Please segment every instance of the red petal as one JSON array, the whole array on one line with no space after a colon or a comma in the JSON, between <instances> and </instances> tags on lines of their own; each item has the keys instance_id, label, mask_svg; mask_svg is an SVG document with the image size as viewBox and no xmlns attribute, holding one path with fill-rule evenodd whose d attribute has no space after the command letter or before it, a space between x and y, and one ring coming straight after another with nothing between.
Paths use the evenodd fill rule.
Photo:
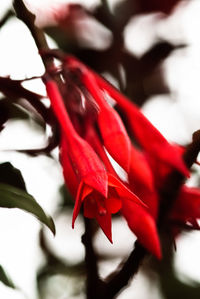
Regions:
<instances>
[{"instance_id":1,"label":"red petal","mask_svg":"<svg viewBox=\"0 0 200 299\"><path fill-rule=\"evenodd\" d=\"M122 204L122 202L120 198L112 197L108 197L106 200L106 207L108 212L112 214L114 214L118 212L121 208Z\"/></svg>"},{"instance_id":2,"label":"red petal","mask_svg":"<svg viewBox=\"0 0 200 299\"><path fill-rule=\"evenodd\" d=\"M119 198L127 198L136 203L140 205L146 206L145 205L133 192L132 192L119 180L114 176L110 174L108 174L108 185L116 188L116 191L119 196Z\"/></svg>"},{"instance_id":3,"label":"red petal","mask_svg":"<svg viewBox=\"0 0 200 299\"><path fill-rule=\"evenodd\" d=\"M86 135L84 136L85 138L88 142L94 149L103 162L107 170L114 175L116 175L116 173L108 157L100 140L98 136L97 137L97 133L92 125L88 125L86 129Z\"/></svg>"},{"instance_id":4,"label":"red petal","mask_svg":"<svg viewBox=\"0 0 200 299\"><path fill-rule=\"evenodd\" d=\"M67 145L66 141L63 135L61 135L60 154L59 159L60 157L60 162L62 166L63 170L64 180L65 178L65 183L70 192L74 197L75 198L77 191L79 183L78 182L77 176L76 176L73 168L69 159Z\"/></svg>"},{"instance_id":5,"label":"red petal","mask_svg":"<svg viewBox=\"0 0 200 299\"><path fill-rule=\"evenodd\" d=\"M144 188L150 191L154 190L154 184L153 177L150 166L149 165L143 153L135 148L136 147L132 146L131 153L131 158L130 169L128 173L129 182L131 186L135 186L137 190L140 189L144 189Z\"/></svg>"},{"instance_id":6,"label":"red petal","mask_svg":"<svg viewBox=\"0 0 200 299\"><path fill-rule=\"evenodd\" d=\"M70 150L69 154L73 164L78 173L80 180L83 179L85 183L102 194L105 198L107 195L107 173L102 162L89 144L84 140L78 137L77 137L70 140Z\"/></svg>"},{"instance_id":7,"label":"red petal","mask_svg":"<svg viewBox=\"0 0 200 299\"><path fill-rule=\"evenodd\" d=\"M68 137L68 135L70 136L74 134L76 135L77 134L71 122L65 106L64 103L63 99L61 95L57 85L54 81L50 79L45 82L47 93L48 96L51 102L51 105L56 116L63 131Z\"/></svg>"},{"instance_id":8,"label":"red petal","mask_svg":"<svg viewBox=\"0 0 200 299\"><path fill-rule=\"evenodd\" d=\"M89 198L85 200L84 203L84 216L88 218L96 218L97 212L97 208L95 200L93 198Z\"/></svg>"},{"instance_id":9,"label":"red petal","mask_svg":"<svg viewBox=\"0 0 200 299\"><path fill-rule=\"evenodd\" d=\"M74 228L74 224L80 210L80 209L82 202L82 198L81 194L82 196L82 191L83 191L82 189L84 188L84 184L82 180L81 183L79 185L76 197L75 204L73 212L72 223L72 228Z\"/></svg>"},{"instance_id":10,"label":"red petal","mask_svg":"<svg viewBox=\"0 0 200 299\"><path fill-rule=\"evenodd\" d=\"M69 147L69 151L70 159L76 172L78 173L80 180L84 179L85 183L89 185L101 193L106 197L107 193L107 176L106 171L103 164L89 144L80 137L75 130L73 126L69 117L59 90L56 84L53 80L47 80L46 85L47 92L50 99L53 110L56 116L65 135L66 140Z\"/></svg>"},{"instance_id":11,"label":"red petal","mask_svg":"<svg viewBox=\"0 0 200 299\"><path fill-rule=\"evenodd\" d=\"M103 94L95 80L95 77L90 71L86 70L83 74L82 79L87 88L91 94L97 102L100 107L100 110L98 116L98 123L101 134L106 148L110 154L119 164L122 168L123 167L127 172L129 168L131 149L131 143L123 123L117 112L113 108L109 106L105 99L104 100Z\"/></svg>"},{"instance_id":12,"label":"red petal","mask_svg":"<svg viewBox=\"0 0 200 299\"><path fill-rule=\"evenodd\" d=\"M98 123L99 127L103 140L105 146L109 153L118 164L127 171L129 170L131 154L131 143L125 128L120 117L114 109L110 108L111 109L103 109L99 112L98 119Z\"/></svg>"},{"instance_id":13,"label":"red petal","mask_svg":"<svg viewBox=\"0 0 200 299\"><path fill-rule=\"evenodd\" d=\"M111 214L107 212L105 215L99 215L97 212L96 219L104 233L112 244L112 239L111 222Z\"/></svg>"},{"instance_id":14,"label":"red petal","mask_svg":"<svg viewBox=\"0 0 200 299\"><path fill-rule=\"evenodd\" d=\"M122 213L126 220L130 228L137 237L139 242L148 250L159 259L161 259L161 251L160 244L155 222L151 215L142 207L129 200L124 199L122 203Z\"/></svg>"}]
</instances>

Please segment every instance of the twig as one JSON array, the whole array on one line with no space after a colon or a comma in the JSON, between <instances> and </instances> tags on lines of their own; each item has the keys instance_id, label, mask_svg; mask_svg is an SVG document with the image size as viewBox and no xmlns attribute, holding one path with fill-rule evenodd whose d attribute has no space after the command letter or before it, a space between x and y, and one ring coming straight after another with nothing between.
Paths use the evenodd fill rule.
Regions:
<instances>
[{"instance_id":1,"label":"twig","mask_svg":"<svg viewBox=\"0 0 200 299\"><path fill-rule=\"evenodd\" d=\"M48 45L44 34L42 30L38 28L35 24L35 15L30 12L24 4L22 0L14 0L13 2L13 6L15 10L16 14L17 17L26 24L30 31L32 35L37 47L39 51L45 50L49 50L49 46ZM46 69L49 69L54 68L54 65L52 57L45 57L41 56L41 58L44 64Z\"/></svg>"},{"instance_id":2,"label":"twig","mask_svg":"<svg viewBox=\"0 0 200 299\"><path fill-rule=\"evenodd\" d=\"M107 286L105 288L105 293L102 298L110 299L114 298L117 294L119 292L125 287L133 276L137 274L139 268L142 263L144 258L147 254L148 253L146 249L137 241L136 240L134 249L129 256L126 261L123 265L119 271L118 269L109 277L113 277L107 282Z\"/></svg>"},{"instance_id":3,"label":"twig","mask_svg":"<svg viewBox=\"0 0 200 299\"><path fill-rule=\"evenodd\" d=\"M85 258L87 277L87 299L102 299L101 295L105 287L105 285L101 279L99 278L97 262L97 258L94 250L92 241L94 232L93 233L93 228L92 224L93 224L90 219L84 218L85 228L85 232L83 236L82 237L82 243L84 244L85 248Z\"/></svg>"}]
</instances>

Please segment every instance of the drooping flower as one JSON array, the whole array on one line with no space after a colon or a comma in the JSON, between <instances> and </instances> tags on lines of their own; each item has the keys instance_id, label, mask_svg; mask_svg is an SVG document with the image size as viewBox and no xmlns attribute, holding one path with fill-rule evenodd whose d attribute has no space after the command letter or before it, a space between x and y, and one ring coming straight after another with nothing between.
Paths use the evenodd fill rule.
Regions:
<instances>
[{"instance_id":1,"label":"drooping flower","mask_svg":"<svg viewBox=\"0 0 200 299\"><path fill-rule=\"evenodd\" d=\"M133 213L137 214L138 208L140 212L142 210L137 207L143 205L137 196L128 189L121 181L111 174L107 173L102 163L89 144L79 136L73 127L64 105L62 97L55 82L51 80L46 80L46 86L47 92L51 101L52 107L57 117L60 124L62 133L61 150L61 162L63 166L64 176L72 194L76 194L74 211L72 221L72 228L80 210L82 203L84 210L84 216L90 218L95 218L110 241L112 242L111 221L111 214L116 213L120 210L122 206L126 207L127 200L132 209L130 214L124 207L125 212L123 213L128 222ZM160 259L160 247L158 246L159 240L157 234L156 229L152 229L152 223L151 223L145 219L150 217L145 211L141 216L144 217L139 219L145 223L145 230L147 235L153 236L153 241L149 248L149 239L141 235L141 231L139 228L139 223L136 216L136 221L131 221L131 228L142 241L142 244Z\"/></svg>"},{"instance_id":2,"label":"drooping flower","mask_svg":"<svg viewBox=\"0 0 200 299\"><path fill-rule=\"evenodd\" d=\"M75 205L72 223L73 227L82 205L85 218L95 218L110 241L112 241L111 224L111 215L118 212L124 216L130 228L137 237L140 243L159 259L161 255L159 239L156 225L160 202L160 190L168 174L175 169L185 176L189 176L189 172L183 160L183 149L175 146L167 141L162 135L148 120L137 107L105 80L75 58L71 56L60 56L62 63L61 70L64 78L61 95L56 84L47 80L46 84L51 103L62 130L62 139L60 148L63 171L66 183L75 199ZM63 95L67 84L71 84L72 82L79 93L78 101L81 101L82 110L77 109L76 103L67 102L67 111L64 104ZM125 117L129 128L128 132L134 137L139 145L137 149L131 142L126 129L119 115L109 103L109 97L116 101L119 109ZM128 182L121 182L108 157L107 152L127 171ZM190 220L193 226L197 223L198 213L193 213L194 209L190 208L189 212L181 218L182 223ZM177 201L184 210L188 197L183 194ZM170 216L180 220L177 215L178 208L174 208ZM70 98L76 97L72 90ZM69 107L70 117L67 112Z\"/></svg>"},{"instance_id":3,"label":"drooping flower","mask_svg":"<svg viewBox=\"0 0 200 299\"><path fill-rule=\"evenodd\" d=\"M98 115L98 124L104 144L106 148L115 161L118 162L121 167L128 171L130 166L131 146L131 142L124 125L121 119L116 111L109 105L105 99L105 93L101 90L99 88L96 82L94 75L87 70L85 70L82 75L82 79L85 85L98 104L100 108Z\"/></svg>"},{"instance_id":4,"label":"drooping flower","mask_svg":"<svg viewBox=\"0 0 200 299\"><path fill-rule=\"evenodd\" d=\"M112 243L111 215L120 212L125 218L130 228L133 232L147 249L158 258L161 258L161 253L158 236L154 220L148 211L135 194L130 191L120 180L116 178L115 172L110 163L104 155L103 149L96 138L92 126L89 131L93 131L88 134L92 137L92 143L107 167L113 174L108 173L108 193L107 197L101 196L103 195L90 187L82 181L79 183L69 159L67 144L63 134L62 137L60 147L60 158L63 168L63 172L66 184L68 187L72 195L76 194L75 199L75 205L72 223L73 227L82 204L83 206L83 212L85 217L90 218L95 218L103 231ZM88 141L89 137L87 137Z\"/></svg>"},{"instance_id":5,"label":"drooping flower","mask_svg":"<svg viewBox=\"0 0 200 299\"><path fill-rule=\"evenodd\" d=\"M67 144L63 134L60 147L60 158L63 168L64 177L67 185L69 189L72 194L76 194L75 205L73 214L72 225L74 228L74 224L80 210L82 203L84 208L84 216L88 218L95 218L106 235L112 243L111 222L111 214L117 213L121 209L122 205L126 206L126 200L132 208L131 213L124 213L125 218L129 218L133 216L132 213L136 215L139 208L139 206L143 206L143 205L136 195L129 190L122 182L113 175L108 173L108 194L106 197L93 188L86 184L85 184L83 180L79 181L75 174L72 166L68 157L68 151ZM156 231L152 231L152 225L147 224L145 227L146 232L151 236L153 234L158 243L158 237ZM152 245L151 252L159 257L160 255L160 248L158 251L158 245L151 241ZM135 233L140 236L140 232L137 230L139 223L135 223ZM148 243L145 239L143 242L148 249ZM147 216L145 215L139 219L142 221Z\"/></svg>"},{"instance_id":6,"label":"drooping flower","mask_svg":"<svg viewBox=\"0 0 200 299\"><path fill-rule=\"evenodd\" d=\"M57 116L58 120L66 139L67 144L70 148L69 152L69 156L74 169L80 179L82 179L89 186L90 186L99 192L104 196L108 195L107 194L107 174L104 166L90 145L83 139L78 135L73 126L71 122L63 102L63 100L56 84L53 80L46 80L46 85L47 93L51 101L51 104L56 116Z\"/></svg>"}]
</instances>

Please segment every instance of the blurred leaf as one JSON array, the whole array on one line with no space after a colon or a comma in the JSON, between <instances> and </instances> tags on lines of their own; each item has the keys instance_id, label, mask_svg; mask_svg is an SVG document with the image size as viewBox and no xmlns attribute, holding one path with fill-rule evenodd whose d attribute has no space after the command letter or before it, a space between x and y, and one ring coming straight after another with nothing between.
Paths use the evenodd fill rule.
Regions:
<instances>
[{"instance_id":1,"label":"blurred leaf","mask_svg":"<svg viewBox=\"0 0 200 299\"><path fill-rule=\"evenodd\" d=\"M184 281L187 277L187 282L182 282L178 277L174 265L175 252L172 240L171 232L170 234L168 230L161 233L163 255L162 261L159 261L154 258L149 260L149 264L148 262L143 269L146 276L150 279L151 283L155 283L157 279L160 286L160 290L162 293L162 298L169 299L175 299L179 298L184 299L200 299L200 283L192 280L189 277L185 276Z\"/></svg>"},{"instance_id":2,"label":"blurred leaf","mask_svg":"<svg viewBox=\"0 0 200 299\"><path fill-rule=\"evenodd\" d=\"M14 12L13 11L9 9L5 14L0 21L0 28L2 28L10 18L14 16Z\"/></svg>"},{"instance_id":3,"label":"blurred leaf","mask_svg":"<svg viewBox=\"0 0 200 299\"><path fill-rule=\"evenodd\" d=\"M14 289L16 288L9 276L8 276L2 266L0 264L0 281L6 285L7 286Z\"/></svg>"},{"instance_id":4,"label":"blurred leaf","mask_svg":"<svg viewBox=\"0 0 200 299\"><path fill-rule=\"evenodd\" d=\"M36 93L30 91L22 86L23 80L13 80L8 77L0 77L0 90L4 95L6 97L12 102L16 103L21 106L29 112L35 115L35 116L37 120L39 116L41 117L46 121L44 122L50 123L52 122L54 118L50 109L46 108L44 104L43 104L41 100L44 97ZM23 99L27 100L27 103L22 102L24 101L19 101L19 99Z\"/></svg>"},{"instance_id":5,"label":"blurred leaf","mask_svg":"<svg viewBox=\"0 0 200 299\"><path fill-rule=\"evenodd\" d=\"M53 221L51 217L47 216L41 207L35 200L31 195L21 189L13 187L9 185L0 183L0 207L9 208L18 208L34 215L51 230L54 235L55 235L55 226Z\"/></svg>"},{"instance_id":6,"label":"blurred leaf","mask_svg":"<svg viewBox=\"0 0 200 299\"><path fill-rule=\"evenodd\" d=\"M171 13L175 6L179 3L183 1L184 0L153 0L149 1L145 0L124 0L117 2L117 3L114 9L114 14L117 21L118 19L119 26L122 30L133 16L140 14L156 12L161 12L167 15Z\"/></svg>"},{"instance_id":7,"label":"blurred leaf","mask_svg":"<svg viewBox=\"0 0 200 299\"><path fill-rule=\"evenodd\" d=\"M59 208L59 211L62 212L64 208L69 208L73 209L74 207L74 201L72 196L67 188L65 184L64 184L60 187L59 191L61 196L61 202L58 208Z\"/></svg>"},{"instance_id":8,"label":"blurred leaf","mask_svg":"<svg viewBox=\"0 0 200 299\"><path fill-rule=\"evenodd\" d=\"M183 0L161 0L163 1L158 0L154 0L148 1L144 0L140 0L140 7L142 12L145 12L149 13L155 11L160 11L166 14L170 14L172 10L178 3L182 1Z\"/></svg>"},{"instance_id":9,"label":"blurred leaf","mask_svg":"<svg viewBox=\"0 0 200 299\"><path fill-rule=\"evenodd\" d=\"M161 66L163 62L174 50L181 49L185 47L185 45L173 45L168 42L163 40L159 40L146 52L139 59L132 55L128 53L124 53L121 62L124 68L126 75L126 85L125 94L140 106L144 103L146 99L153 95L169 93L169 89L165 81Z\"/></svg>"},{"instance_id":10,"label":"blurred leaf","mask_svg":"<svg viewBox=\"0 0 200 299\"><path fill-rule=\"evenodd\" d=\"M28 119L29 117L28 113L22 109L17 105L13 103L8 98L4 98L0 100L0 109L2 114L2 110L8 117L8 118L17 119Z\"/></svg>"},{"instance_id":11,"label":"blurred leaf","mask_svg":"<svg viewBox=\"0 0 200 299\"><path fill-rule=\"evenodd\" d=\"M85 278L85 265L84 261L79 262L81 263L73 264L73 260L71 264L63 260L63 258L59 257L49 245L45 237L45 234L43 228L40 232L40 246L45 257L46 262L45 263L39 270L37 274L37 281L38 291L42 299L43 297L42 293L48 289L48 281L52 278L58 276L56 275L61 275L65 277L74 279L79 281L83 281ZM73 289L74 291L74 286Z\"/></svg>"},{"instance_id":12,"label":"blurred leaf","mask_svg":"<svg viewBox=\"0 0 200 299\"><path fill-rule=\"evenodd\" d=\"M13 167L11 163L7 162L0 164L0 183L1 183L13 186L14 187L19 188L25 191L26 191L26 188L24 180L21 173L17 168Z\"/></svg>"}]
</instances>

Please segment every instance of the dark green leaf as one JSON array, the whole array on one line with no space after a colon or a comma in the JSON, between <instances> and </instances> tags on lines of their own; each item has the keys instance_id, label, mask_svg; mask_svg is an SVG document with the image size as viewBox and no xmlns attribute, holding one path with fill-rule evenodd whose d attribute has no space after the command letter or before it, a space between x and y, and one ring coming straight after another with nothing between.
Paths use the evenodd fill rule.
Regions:
<instances>
[{"instance_id":1,"label":"dark green leaf","mask_svg":"<svg viewBox=\"0 0 200 299\"><path fill-rule=\"evenodd\" d=\"M51 217L47 216L41 207L35 200L32 196L23 190L13 187L9 185L0 183L0 207L9 208L18 208L34 215L35 216L43 223L55 234L55 226L53 221Z\"/></svg>"},{"instance_id":2,"label":"dark green leaf","mask_svg":"<svg viewBox=\"0 0 200 299\"><path fill-rule=\"evenodd\" d=\"M17 168L13 167L11 163L7 162L0 164L0 183L3 183L23 190L26 191L26 188L24 180L21 173Z\"/></svg>"},{"instance_id":3,"label":"dark green leaf","mask_svg":"<svg viewBox=\"0 0 200 299\"><path fill-rule=\"evenodd\" d=\"M7 286L14 289L16 288L12 281L5 271L4 270L2 266L0 264L0 281L6 285Z\"/></svg>"}]
</instances>

